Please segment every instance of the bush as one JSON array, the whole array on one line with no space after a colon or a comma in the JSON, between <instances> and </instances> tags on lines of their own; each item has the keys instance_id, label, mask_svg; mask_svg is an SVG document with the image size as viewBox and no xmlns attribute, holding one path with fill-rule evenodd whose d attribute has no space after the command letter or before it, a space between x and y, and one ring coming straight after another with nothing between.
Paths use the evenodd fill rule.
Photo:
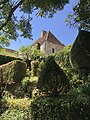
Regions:
<instances>
[{"instance_id":1,"label":"bush","mask_svg":"<svg viewBox=\"0 0 90 120\"><path fill-rule=\"evenodd\" d=\"M45 62L43 60L39 63L38 72L38 76L40 76L40 74L43 68Z\"/></svg>"},{"instance_id":2,"label":"bush","mask_svg":"<svg viewBox=\"0 0 90 120\"><path fill-rule=\"evenodd\" d=\"M6 101L0 98L0 115L5 111L7 110ZM1 119L0 118L0 120L1 120Z\"/></svg>"},{"instance_id":3,"label":"bush","mask_svg":"<svg viewBox=\"0 0 90 120\"><path fill-rule=\"evenodd\" d=\"M31 120L90 120L90 97L87 96L80 92L80 89L75 89L77 90L72 90L66 95L62 95L59 97L40 97L36 99L32 102L31 107Z\"/></svg>"},{"instance_id":4,"label":"bush","mask_svg":"<svg viewBox=\"0 0 90 120\"><path fill-rule=\"evenodd\" d=\"M38 67L39 65L39 61L32 61L31 64L31 76L37 76Z\"/></svg>"},{"instance_id":5,"label":"bush","mask_svg":"<svg viewBox=\"0 0 90 120\"><path fill-rule=\"evenodd\" d=\"M18 109L25 110L29 110L31 102L31 100L27 98L19 99L21 98L17 99L13 98L9 98L5 101L7 102L7 107L10 108Z\"/></svg>"},{"instance_id":6,"label":"bush","mask_svg":"<svg viewBox=\"0 0 90 120\"><path fill-rule=\"evenodd\" d=\"M11 62L10 62L4 65L0 66L0 81L2 81L2 84L10 84L15 82L18 83L19 82L25 77L26 73L26 68L27 68L25 63L18 60L16 60Z\"/></svg>"},{"instance_id":7,"label":"bush","mask_svg":"<svg viewBox=\"0 0 90 120\"><path fill-rule=\"evenodd\" d=\"M31 107L31 120L66 120L67 114L67 108L65 107L66 105L61 103L64 102L63 103L66 101L63 102L62 99L60 99L56 97L39 97L39 98L32 102Z\"/></svg>"},{"instance_id":8,"label":"bush","mask_svg":"<svg viewBox=\"0 0 90 120\"><path fill-rule=\"evenodd\" d=\"M77 80L81 80L80 73L78 70L73 67L72 66L70 60L70 56L72 45L69 45L65 47L64 48L63 50L56 53L55 54L55 59L59 65L64 71L70 81L71 86L73 86Z\"/></svg>"},{"instance_id":9,"label":"bush","mask_svg":"<svg viewBox=\"0 0 90 120\"><path fill-rule=\"evenodd\" d=\"M4 55L0 55L0 65L5 64L14 60L22 60L19 58L17 58L9 56Z\"/></svg>"},{"instance_id":10,"label":"bush","mask_svg":"<svg viewBox=\"0 0 90 120\"><path fill-rule=\"evenodd\" d=\"M44 65L39 77L39 79L37 85L38 89L39 89L46 94L49 94L57 96L60 92L66 90L69 86L69 81L64 72L63 71L54 60L52 57L49 57Z\"/></svg>"},{"instance_id":11,"label":"bush","mask_svg":"<svg viewBox=\"0 0 90 120\"><path fill-rule=\"evenodd\" d=\"M0 116L0 120L30 120L30 117L28 112L23 110L17 109L8 109Z\"/></svg>"},{"instance_id":12,"label":"bush","mask_svg":"<svg viewBox=\"0 0 90 120\"><path fill-rule=\"evenodd\" d=\"M88 32L81 30L78 35L72 47L71 52L71 61L73 66L80 69L89 69L90 72L90 32Z\"/></svg>"}]
</instances>

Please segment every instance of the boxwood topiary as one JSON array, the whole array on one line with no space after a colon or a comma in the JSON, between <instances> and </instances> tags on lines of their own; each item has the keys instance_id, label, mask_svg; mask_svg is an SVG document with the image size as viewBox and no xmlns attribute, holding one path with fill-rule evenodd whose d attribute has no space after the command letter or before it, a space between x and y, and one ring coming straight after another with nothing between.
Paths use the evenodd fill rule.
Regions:
<instances>
[{"instance_id":1,"label":"boxwood topiary","mask_svg":"<svg viewBox=\"0 0 90 120\"><path fill-rule=\"evenodd\" d=\"M90 71L90 32L85 31L81 30L78 35L72 47L71 52L71 61L73 66L80 69L89 69Z\"/></svg>"},{"instance_id":2,"label":"boxwood topiary","mask_svg":"<svg viewBox=\"0 0 90 120\"><path fill-rule=\"evenodd\" d=\"M3 84L11 84L15 82L15 83L19 83L25 76L26 74L26 70L27 68L26 63L23 62L18 60L14 60L14 61L8 63L0 66L0 75L1 73L0 78L0 82Z\"/></svg>"},{"instance_id":3,"label":"boxwood topiary","mask_svg":"<svg viewBox=\"0 0 90 120\"><path fill-rule=\"evenodd\" d=\"M53 57L51 55L48 59L47 57L47 60L43 67L43 70L42 68L41 72L39 76L39 79L37 85L38 89L39 89L46 94L54 95L55 96L59 95L59 93L69 87L69 81L62 69L61 69L55 61Z\"/></svg>"}]
</instances>

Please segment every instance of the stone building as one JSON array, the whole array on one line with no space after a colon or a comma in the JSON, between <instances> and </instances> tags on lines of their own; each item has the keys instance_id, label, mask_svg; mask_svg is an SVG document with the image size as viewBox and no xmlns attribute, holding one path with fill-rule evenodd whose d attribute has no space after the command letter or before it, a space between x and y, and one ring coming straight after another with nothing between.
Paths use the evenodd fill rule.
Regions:
<instances>
[{"instance_id":1,"label":"stone building","mask_svg":"<svg viewBox=\"0 0 90 120\"><path fill-rule=\"evenodd\" d=\"M60 51L58 50L62 50L64 48L64 44L61 43L49 30L48 32L43 30L41 33L41 37L32 44L32 45L36 45L39 44L40 46L40 51L44 52L46 54L50 54Z\"/></svg>"}]
</instances>

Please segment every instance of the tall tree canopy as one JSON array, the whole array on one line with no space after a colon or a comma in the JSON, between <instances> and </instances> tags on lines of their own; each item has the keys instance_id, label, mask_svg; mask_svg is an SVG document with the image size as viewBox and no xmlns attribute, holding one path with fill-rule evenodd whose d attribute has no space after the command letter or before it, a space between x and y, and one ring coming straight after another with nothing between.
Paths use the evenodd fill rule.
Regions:
<instances>
[{"instance_id":1,"label":"tall tree canopy","mask_svg":"<svg viewBox=\"0 0 90 120\"><path fill-rule=\"evenodd\" d=\"M79 28L79 29L90 30L90 0L77 0L79 1L77 5L73 8L74 13L73 14L69 14L66 21L68 21L69 25L72 26L73 25Z\"/></svg>"},{"instance_id":2,"label":"tall tree canopy","mask_svg":"<svg viewBox=\"0 0 90 120\"><path fill-rule=\"evenodd\" d=\"M68 3L68 0L41 0L43 1L39 0L0 0L0 34L5 36L9 38L9 39L13 39L16 40L19 35L25 38L27 38L31 39L32 36L31 31L32 28L31 27L30 21L32 20L31 16L30 16L34 10L38 10L37 16L38 15L43 16L43 17L47 15L48 17L52 17L53 14L57 12L55 11L62 10L64 6L64 5ZM21 32L18 32L19 31Z\"/></svg>"}]
</instances>

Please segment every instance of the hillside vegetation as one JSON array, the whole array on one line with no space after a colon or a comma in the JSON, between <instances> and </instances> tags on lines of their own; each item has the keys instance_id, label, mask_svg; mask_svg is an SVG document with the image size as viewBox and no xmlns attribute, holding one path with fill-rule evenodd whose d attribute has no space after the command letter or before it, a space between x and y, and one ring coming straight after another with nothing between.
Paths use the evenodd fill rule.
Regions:
<instances>
[{"instance_id":1,"label":"hillside vegetation","mask_svg":"<svg viewBox=\"0 0 90 120\"><path fill-rule=\"evenodd\" d=\"M27 59L25 61L25 57L21 62L20 60L16 60L0 65L0 120L53 120L90 120L90 78L89 73L87 74L84 69L83 74L78 68L74 68L71 64L70 61L70 57L72 46L73 45L68 45L70 46L66 46L63 50L51 55L47 56L43 55L43 57L39 56L32 60L31 61Z\"/></svg>"}]
</instances>

